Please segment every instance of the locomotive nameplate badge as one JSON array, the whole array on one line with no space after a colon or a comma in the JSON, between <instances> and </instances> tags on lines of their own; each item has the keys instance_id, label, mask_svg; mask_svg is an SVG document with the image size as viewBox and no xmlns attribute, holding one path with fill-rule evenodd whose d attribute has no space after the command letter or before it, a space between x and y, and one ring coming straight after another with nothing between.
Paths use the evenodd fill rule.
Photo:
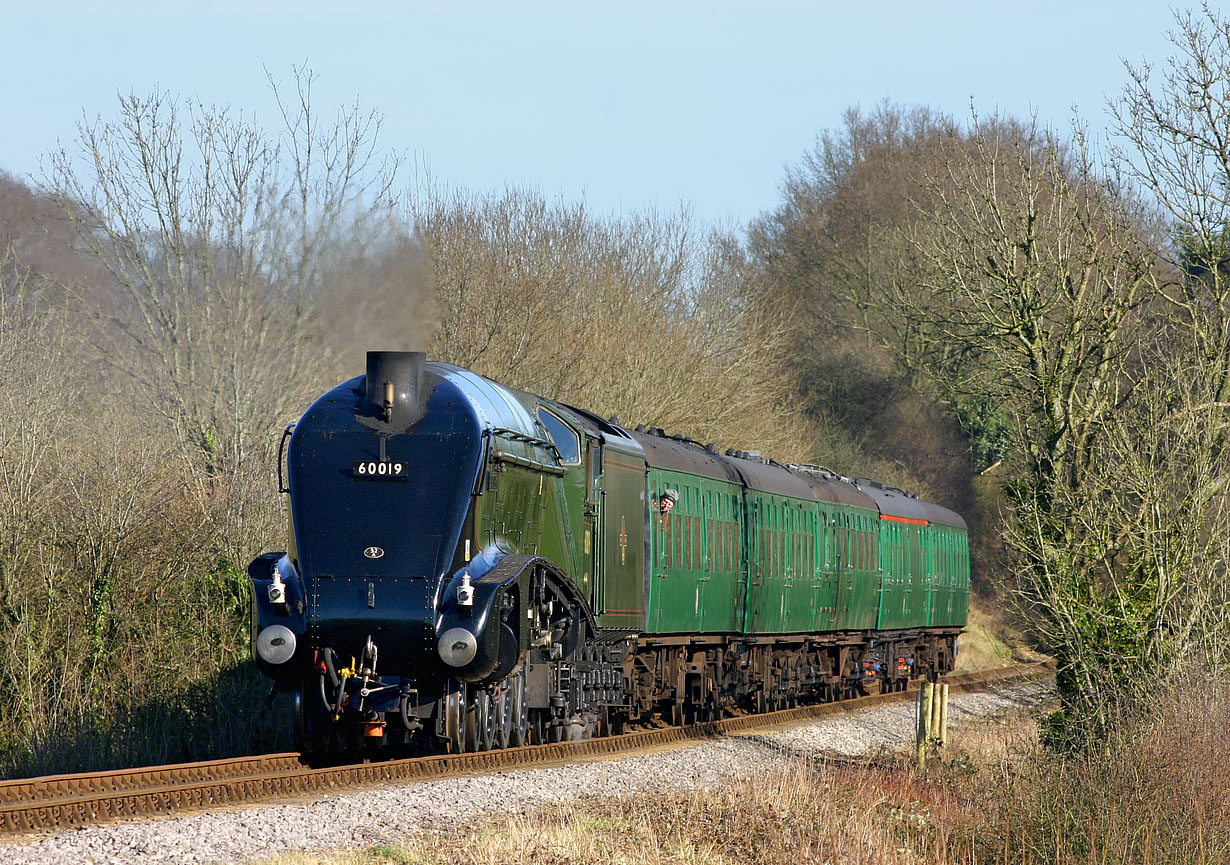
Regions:
<instances>
[{"instance_id":1,"label":"locomotive nameplate badge","mask_svg":"<svg viewBox=\"0 0 1230 865\"><path fill-rule=\"evenodd\" d=\"M386 460L363 460L353 462L353 476L359 479L370 480L403 481L408 480L408 467L405 462Z\"/></svg>"},{"instance_id":2,"label":"locomotive nameplate badge","mask_svg":"<svg viewBox=\"0 0 1230 865\"><path fill-rule=\"evenodd\" d=\"M370 546L365 548L363 552L364 556L370 559L377 559L383 557L385 553L383 549L377 546Z\"/></svg>"}]
</instances>

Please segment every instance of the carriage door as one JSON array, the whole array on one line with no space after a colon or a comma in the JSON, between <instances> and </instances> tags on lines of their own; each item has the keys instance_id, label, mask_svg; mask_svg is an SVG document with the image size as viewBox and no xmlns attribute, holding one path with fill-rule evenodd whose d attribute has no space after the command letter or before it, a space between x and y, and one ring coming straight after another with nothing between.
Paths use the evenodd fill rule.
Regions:
<instances>
[{"instance_id":1,"label":"carriage door","mask_svg":"<svg viewBox=\"0 0 1230 865\"><path fill-rule=\"evenodd\" d=\"M854 627L858 599L855 590L855 574L851 551L849 522L850 518L848 513L838 512L833 514L832 532L833 542L833 558L834 574L837 585L835 623L835 628L842 629Z\"/></svg>"},{"instance_id":2,"label":"carriage door","mask_svg":"<svg viewBox=\"0 0 1230 865\"><path fill-rule=\"evenodd\" d=\"M741 582L743 590L742 617L742 631L749 633L753 632L758 623L758 607L762 578L759 563L759 540L757 526L759 505L752 497L750 492L745 492L742 496L741 555Z\"/></svg>"},{"instance_id":3,"label":"carriage door","mask_svg":"<svg viewBox=\"0 0 1230 865\"><path fill-rule=\"evenodd\" d=\"M591 605L601 627L640 629L645 625L644 588L645 533L645 464L644 457L607 440L600 445L596 442L589 447L589 493L586 511L587 535L594 538L590 562L595 576Z\"/></svg>"},{"instance_id":4,"label":"carriage door","mask_svg":"<svg viewBox=\"0 0 1230 865\"><path fill-rule=\"evenodd\" d=\"M586 503L584 513L584 552L585 571L582 588L594 610L600 609L602 559L602 461L602 454L599 441L590 439L586 452Z\"/></svg>"}]
</instances>

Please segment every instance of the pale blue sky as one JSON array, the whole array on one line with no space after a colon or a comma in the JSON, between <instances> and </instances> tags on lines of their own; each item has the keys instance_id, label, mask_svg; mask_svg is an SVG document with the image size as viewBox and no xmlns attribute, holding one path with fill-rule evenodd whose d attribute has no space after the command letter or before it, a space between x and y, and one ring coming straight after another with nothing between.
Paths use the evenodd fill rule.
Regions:
<instances>
[{"instance_id":1,"label":"pale blue sky","mask_svg":"<svg viewBox=\"0 0 1230 865\"><path fill-rule=\"evenodd\" d=\"M1037 114L1043 122L1066 128L1074 105L1096 131L1105 122L1105 104L1126 82L1121 60L1163 60L1172 50L1164 35L1174 22L1167 3L1142 0L1002 2L722 2L422 2L338 3L213 0L205 3L27 2L0 19L0 167L18 176L38 175L40 156L73 137L82 115L114 117L117 92L164 90L241 110L273 125L275 117L263 67L285 80L304 61L316 72L315 103L324 110L355 99L385 115L382 143L426 162L436 183L482 190L522 184L613 214L689 204L701 220L741 225L776 203L783 174L852 103L870 107L884 98L966 116L971 96L981 113Z\"/></svg>"}]
</instances>

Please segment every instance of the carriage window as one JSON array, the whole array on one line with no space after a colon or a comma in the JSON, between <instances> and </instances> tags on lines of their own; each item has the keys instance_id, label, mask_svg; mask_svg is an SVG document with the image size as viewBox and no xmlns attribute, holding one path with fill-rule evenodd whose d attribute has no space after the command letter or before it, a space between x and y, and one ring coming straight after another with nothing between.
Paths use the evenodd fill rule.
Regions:
<instances>
[{"instance_id":1,"label":"carriage window","mask_svg":"<svg viewBox=\"0 0 1230 865\"><path fill-rule=\"evenodd\" d=\"M694 565L694 552L692 540L693 535L691 529L691 517L686 517L682 519L682 528L684 535L684 558L685 568L689 570L693 569Z\"/></svg>"},{"instance_id":2,"label":"carriage window","mask_svg":"<svg viewBox=\"0 0 1230 865\"><path fill-rule=\"evenodd\" d=\"M547 429L549 438L559 451L561 461L565 464L575 465L580 463L580 445L579 436L561 419L553 413L541 407L538 410L538 417Z\"/></svg>"},{"instance_id":3,"label":"carriage window","mask_svg":"<svg viewBox=\"0 0 1230 865\"><path fill-rule=\"evenodd\" d=\"M674 514L671 519L675 542L675 559L676 567L682 569L688 567L684 554L684 537L686 530L681 514Z\"/></svg>"},{"instance_id":4,"label":"carriage window","mask_svg":"<svg viewBox=\"0 0 1230 865\"><path fill-rule=\"evenodd\" d=\"M661 532L661 539L660 543L666 568L669 569L673 567L674 560L672 543L673 539L672 524L669 517L664 516L660 522Z\"/></svg>"},{"instance_id":5,"label":"carriage window","mask_svg":"<svg viewBox=\"0 0 1230 865\"><path fill-rule=\"evenodd\" d=\"M692 532L692 544L694 552L694 560L693 567L697 570L703 569L703 555L701 543L701 519L698 517L691 518Z\"/></svg>"}]
</instances>

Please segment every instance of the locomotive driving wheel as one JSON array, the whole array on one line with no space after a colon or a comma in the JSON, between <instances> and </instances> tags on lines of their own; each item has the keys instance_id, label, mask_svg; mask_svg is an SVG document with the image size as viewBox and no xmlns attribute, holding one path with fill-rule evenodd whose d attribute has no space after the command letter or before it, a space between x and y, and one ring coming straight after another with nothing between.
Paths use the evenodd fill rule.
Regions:
<instances>
[{"instance_id":1,"label":"locomotive driving wheel","mask_svg":"<svg viewBox=\"0 0 1230 865\"><path fill-rule=\"evenodd\" d=\"M495 691L493 695L493 704L495 719L495 747L502 749L509 747L509 744L513 722L512 713L512 703L509 682L505 681Z\"/></svg>"}]
</instances>

